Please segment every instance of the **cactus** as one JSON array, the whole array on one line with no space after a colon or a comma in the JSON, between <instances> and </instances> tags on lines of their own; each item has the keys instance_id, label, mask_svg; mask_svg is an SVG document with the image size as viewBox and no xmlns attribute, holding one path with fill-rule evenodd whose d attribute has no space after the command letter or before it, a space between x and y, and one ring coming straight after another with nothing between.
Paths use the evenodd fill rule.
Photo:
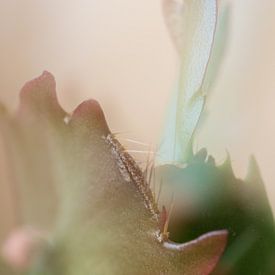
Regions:
<instances>
[{"instance_id":1,"label":"cactus","mask_svg":"<svg viewBox=\"0 0 275 275\"><path fill-rule=\"evenodd\" d=\"M205 104L206 95L211 90L224 49L225 33L228 23L228 8L218 23L216 36L217 0L163 0L166 23L180 55L181 65L179 84L172 102L166 129L154 163L142 171L134 159L120 143L115 134L109 129L102 109L97 101L89 100L82 103L70 114L63 109L58 102L54 77L48 72L29 82L22 88L19 106L15 114L10 114L4 107L0 106L0 136L5 148L7 174L3 180L9 185L16 208L13 225L2 246L2 256L0 260L0 274L23 275L128 274L184 274L188 275L225 274L274 274L275 238L274 220L266 195L256 160L251 158L248 175L245 180L238 179L233 173L229 156L223 165L216 165L215 160L204 148L195 153L192 146L196 129Z\"/></svg>"},{"instance_id":2,"label":"cactus","mask_svg":"<svg viewBox=\"0 0 275 275\"><path fill-rule=\"evenodd\" d=\"M42 76L26 84L21 92L19 109L14 117L4 112L1 116L1 132L4 137L13 177L12 183L17 191L19 218L16 227L24 231L26 226L44 234L39 240L43 242L32 256L33 260L29 266L24 267L26 274L156 274L164 273L173 274L181 273L188 274L210 274L224 250L228 233L223 230L206 233L198 238L182 244L174 243L168 239L160 240L160 215L150 189L140 169L111 133L106 123L102 110L97 102L93 100L85 101L76 108L72 115L68 114L59 106L55 92L55 81L51 74L44 72ZM22 249L22 253L28 253L29 249ZM23 244L32 245L35 241Z\"/></svg>"}]
</instances>

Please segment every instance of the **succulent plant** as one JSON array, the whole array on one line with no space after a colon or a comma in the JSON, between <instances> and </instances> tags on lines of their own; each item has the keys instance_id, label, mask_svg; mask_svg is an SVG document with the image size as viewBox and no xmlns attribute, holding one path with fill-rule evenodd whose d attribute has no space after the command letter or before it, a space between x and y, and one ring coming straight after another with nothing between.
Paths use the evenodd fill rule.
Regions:
<instances>
[{"instance_id":1,"label":"succulent plant","mask_svg":"<svg viewBox=\"0 0 275 275\"><path fill-rule=\"evenodd\" d=\"M39 232L45 232L42 241L31 265L26 267L29 274L156 274L164 273L173 274L180 272L187 274L208 274L215 266L225 247L227 236L227 231L216 231L207 233L195 240L182 244L176 244L167 239L160 239L160 215L149 186L135 161L123 148L108 128L102 110L96 101L90 100L79 105L71 115L64 112L58 103L55 92L55 81L51 74L44 72L42 76L26 84L21 92L19 110L14 117L2 112L1 119L1 131L4 136L13 176L12 183L17 191L20 215L17 226L26 235L24 227L28 226ZM17 247L23 253L30 250ZM24 242L23 246L33 245L32 243ZM13 233L10 238L15 238Z\"/></svg>"},{"instance_id":2,"label":"succulent plant","mask_svg":"<svg viewBox=\"0 0 275 275\"><path fill-rule=\"evenodd\" d=\"M50 275L101 274L230 274L274 274L275 267L272 261L275 255L274 240L274 221L267 199L256 161L251 159L248 177L244 181L236 178L231 167L230 158L221 166L216 165L214 158L204 149L193 153L192 141L205 104L205 96L210 90L217 71L224 46L220 39L219 30L225 30L228 10L218 24L216 37L217 4L215 0L176 1L166 0L164 6L167 22L181 57L181 71L179 83L168 118L168 123L154 163L143 171L111 131L106 122L103 111L97 101L89 100L82 103L70 114L62 109L58 102L54 77L48 71L26 84L21 91L19 108L15 114L11 114L1 107L0 112L0 132L5 148L5 153L8 170L7 176L3 178L9 185L16 203L16 220L2 247L2 259L0 263L0 274ZM186 35L183 40L182 31Z\"/></svg>"}]
</instances>

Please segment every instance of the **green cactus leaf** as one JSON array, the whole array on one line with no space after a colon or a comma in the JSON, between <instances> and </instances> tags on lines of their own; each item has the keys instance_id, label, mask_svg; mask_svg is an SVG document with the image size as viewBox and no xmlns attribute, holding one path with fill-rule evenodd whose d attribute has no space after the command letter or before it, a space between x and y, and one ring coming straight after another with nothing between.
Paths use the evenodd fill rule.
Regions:
<instances>
[{"instance_id":1,"label":"green cactus leaf","mask_svg":"<svg viewBox=\"0 0 275 275\"><path fill-rule=\"evenodd\" d=\"M183 242L191 238L195 238L205 232L226 228L229 232L229 237L228 246L218 266L215 274L274 274L275 270L275 266L273 261L275 254L275 227L272 212L266 194L257 163L253 157L250 161L248 175L244 181L236 178L233 172L229 155L225 162L220 166L215 165L211 156L207 156L206 150L202 149L190 159L187 166L181 167L170 165L160 166L156 168L156 172L157 182L161 181L163 185L162 189L173 191L176 195L178 207L174 212L174 217L171 217L170 236L179 242ZM209 163L209 157L212 161Z\"/></svg>"},{"instance_id":2,"label":"green cactus leaf","mask_svg":"<svg viewBox=\"0 0 275 275\"><path fill-rule=\"evenodd\" d=\"M23 274L47 275L104 274L208 274L213 270L224 250L227 240L227 230L212 230L189 240L182 244L172 242L168 239L159 240L159 213L149 186L145 180L141 171L131 156L127 153L108 128L102 109L95 100L88 100L79 105L70 116L59 105L55 90L55 80L50 73L44 72L41 76L25 85L21 92L19 109L15 116L3 116L0 125L1 133L5 141L13 177L10 183L16 191L18 206L18 218L15 228L27 226L43 233L43 243L34 253L32 263ZM17 260L8 257L26 257L32 243L23 240L17 249L16 256L6 256L11 263ZM29 237L22 228L20 235Z\"/></svg>"}]
</instances>

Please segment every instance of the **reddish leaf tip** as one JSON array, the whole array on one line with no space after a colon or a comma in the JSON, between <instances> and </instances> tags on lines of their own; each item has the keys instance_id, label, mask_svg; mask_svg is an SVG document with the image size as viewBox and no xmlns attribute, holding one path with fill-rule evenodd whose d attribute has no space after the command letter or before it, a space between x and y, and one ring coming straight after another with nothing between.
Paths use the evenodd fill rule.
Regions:
<instances>
[{"instance_id":1,"label":"reddish leaf tip","mask_svg":"<svg viewBox=\"0 0 275 275\"><path fill-rule=\"evenodd\" d=\"M64 111L59 105L56 93L56 84L54 76L50 72L44 71L40 76L26 83L21 90L20 95L20 100L19 113L27 111L35 112L41 114L47 113L53 115L59 114L64 117L65 113Z\"/></svg>"},{"instance_id":2,"label":"reddish leaf tip","mask_svg":"<svg viewBox=\"0 0 275 275\"><path fill-rule=\"evenodd\" d=\"M225 250L228 238L228 234L227 230L220 230L216 231L213 231L205 234L192 241L183 244L179 244L171 242L166 242L163 244L165 248L172 250L178 251L183 254L184 260L188 262L188 258L192 262L194 274L209 274L213 271Z\"/></svg>"},{"instance_id":3,"label":"reddish leaf tip","mask_svg":"<svg viewBox=\"0 0 275 275\"><path fill-rule=\"evenodd\" d=\"M193 240L182 244L180 244L172 242L165 242L164 245L166 248L174 250L182 251L189 247L199 244L203 242L205 243L208 242L219 242L221 245L222 250L224 250L225 247L227 242L228 235L228 231L226 230L220 230L218 231L213 231L202 235L196 239Z\"/></svg>"},{"instance_id":4,"label":"reddish leaf tip","mask_svg":"<svg viewBox=\"0 0 275 275\"><path fill-rule=\"evenodd\" d=\"M20 95L20 100L23 101L27 98L30 93L35 92L33 91L39 89L43 88L43 90L47 89L48 93L49 92L56 97L55 88L56 88L56 84L55 79L53 75L47 71L44 71L40 76L26 83L21 90Z\"/></svg>"},{"instance_id":5,"label":"reddish leaf tip","mask_svg":"<svg viewBox=\"0 0 275 275\"><path fill-rule=\"evenodd\" d=\"M103 134L107 134L110 132L108 127L107 124L104 113L100 105L96 100L92 99L82 102L74 111L72 117L72 122L80 121L85 124L88 128L92 128L94 129L96 128L101 130L105 133Z\"/></svg>"}]
</instances>

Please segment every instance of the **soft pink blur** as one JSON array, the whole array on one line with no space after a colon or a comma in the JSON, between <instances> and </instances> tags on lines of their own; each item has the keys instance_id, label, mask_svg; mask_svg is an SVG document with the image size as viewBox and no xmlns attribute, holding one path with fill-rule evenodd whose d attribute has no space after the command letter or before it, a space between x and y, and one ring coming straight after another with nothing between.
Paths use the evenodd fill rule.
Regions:
<instances>
[{"instance_id":1,"label":"soft pink blur","mask_svg":"<svg viewBox=\"0 0 275 275\"><path fill-rule=\"evenodd\" d=\"M147 143L156 144L159 138L168 98L174 87L178 63L177 56L166 30L162 16L160 0L141 0L137 1L121 0L98 1L98 0L61 1L24 0L2 0L0 11L0 33L1 37L0 52L0 100L11 108L15 108L21 86L27 81L38 75L45 69L52 72L56 77L58 92L61 103L68 111L72 111L75 106L85 99L94 98L100 102L104 109L111 129L116 132L126 133L128 137ZM275 0L232 0L232 15L231 38L226 58L217 83L208 104L209 115L199 135L196 143L198 147L207 146L210 152L214 154L220 163L224 160L226 149L230 152L237 175L244 176L249 154L255 154L261 168L271 202L275 210L275 188L273 183L275 179L275 111L274 107L275 97L275 33L274 29L275 19ZM136 149L133 144L130 149Z\"/></svg>"},{"instance_id":2,"label":"soft pink blur","mask_svg":"<svg viewBox=\"0 0 275 275\"><path fill-rule=\"evenodd\" d=\"M2 247L1 255L8 264L12 267L17 270L24 270L28 268L36 254L38 248L41 244L43 239L41 234L37 231L30 228L16 228L9 234Z\"/></svg>"}]
</instances>

